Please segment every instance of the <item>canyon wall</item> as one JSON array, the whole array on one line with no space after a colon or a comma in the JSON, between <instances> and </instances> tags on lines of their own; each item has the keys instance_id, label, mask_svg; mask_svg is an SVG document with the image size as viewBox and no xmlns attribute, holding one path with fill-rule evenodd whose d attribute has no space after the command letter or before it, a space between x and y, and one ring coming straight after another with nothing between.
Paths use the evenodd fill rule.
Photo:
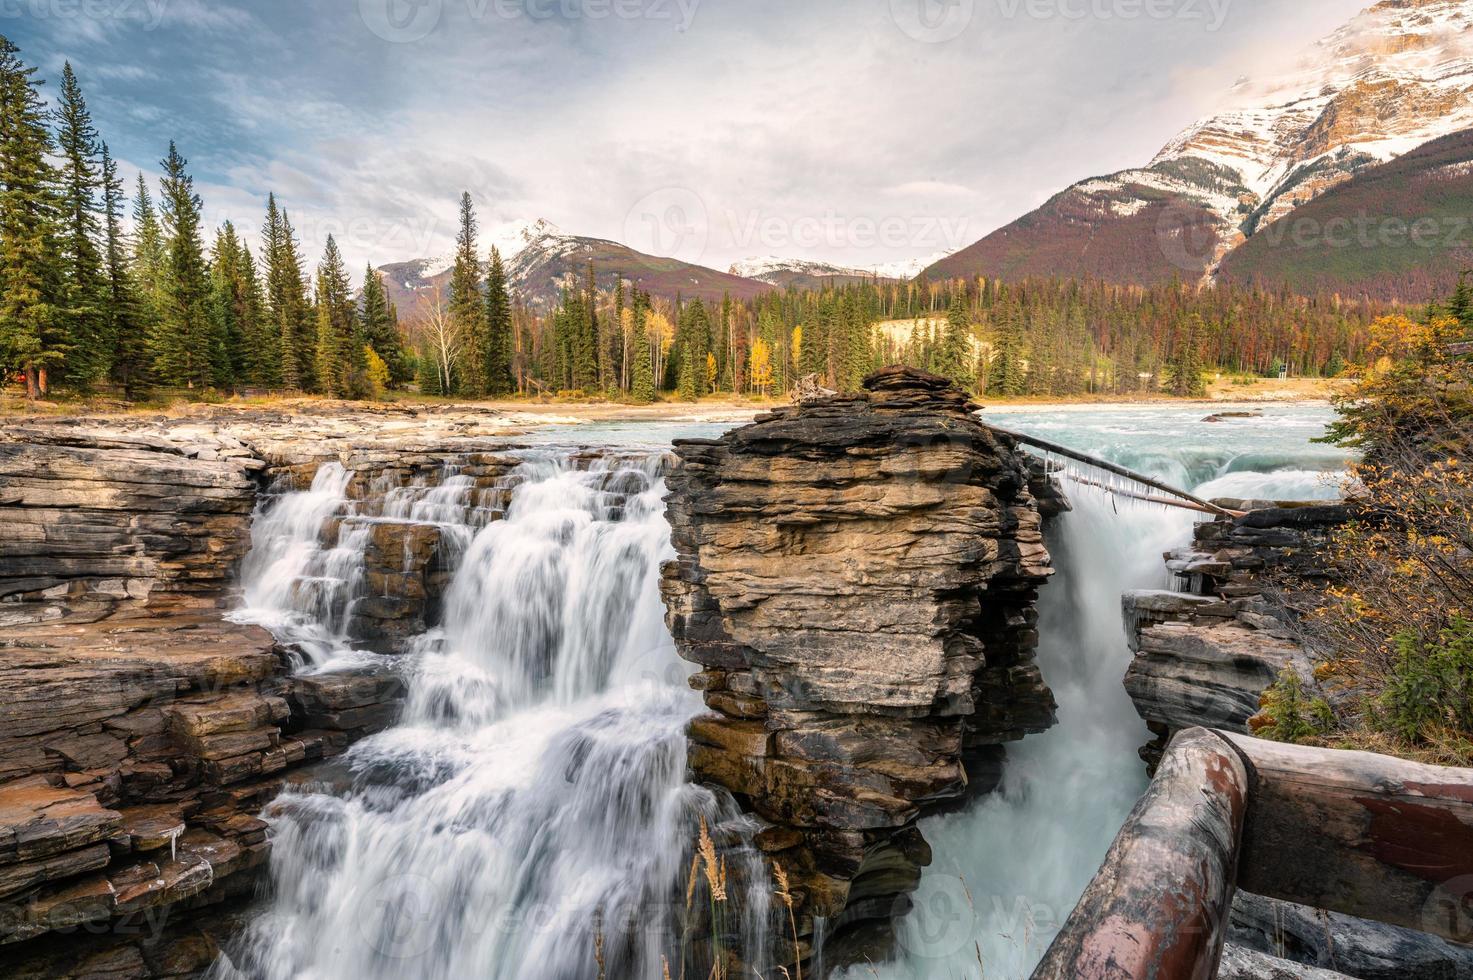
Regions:
<instances>
[{"instance_id":1,"label":"canyon wall","mask_svg":"<svg viewBox=\"0 0 1473 980\"><path fill-rule=\"evenodd\" d=\"M404 682L393 664L313 674L295 671L305 652L278 642L264 628L226 621L258 504L309 486L324 463L344 467L343 499L322 526L324 547L357 535L363 551L343 616L345 634L383 653L394 653L434 615L446 578L444 557L447 509L473 524L498 518L509 494L502 480L515 463L491 413L373 412L325 407L295 413L235 411L181 418L33 419L7 425L0 437L0 670L8 696L0 701L0 972L13 977L192 976L212 962L239 909L256 891L271 848L261 810L291 781L334 778L323 765L357 739L393 724L403 703Z\"/></svg>"},{"instance_id":2,"label":"canyon wall","mask_svg":"<svg viewBox=\"0 0 1473 980\"><path fill-rule=\"evenodd\" d=\"M669 477L668 511L677 558L665 566L662 589L679 654L703 668L692 679L711 711L689 725L689 765L694 778L726 788L763 822L755 841L784 871L794 893L798 934L811 937L817 919L825 920L831 965L847 944L863 944L904 911L930 853L915 825L918 816L997 783L1003 744L1053 724L1055 703L1034 662L1037 591L1052 573L1030 480L1039 478L1013 443L975 420L967 397L944 380L910 370L888 369L868 378L862 395L825 397L775 411L718 439L677 442L678 465ZM807 955L807 938L785 953L790 961Z\"/></svg>"}]
</instances>

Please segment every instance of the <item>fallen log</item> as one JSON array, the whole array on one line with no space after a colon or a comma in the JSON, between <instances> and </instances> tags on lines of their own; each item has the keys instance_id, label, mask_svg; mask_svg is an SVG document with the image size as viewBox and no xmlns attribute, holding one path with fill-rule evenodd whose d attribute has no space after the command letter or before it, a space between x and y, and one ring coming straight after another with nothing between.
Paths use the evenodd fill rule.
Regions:
<instances>
[{"instance_id":1,"label":"fallen log","mask_svg":"<svg viewBox=\"0 0 1473 980\"><path fill-rule=\"evenodd\" d=\"M1239 837L1247 805L1250 777L1235 749L1216 733L1196 728L1178 733L1166 751L1156 777L1119 832L1101 868L1033 975L1034 980L1212 980L1216 975L1237 875Z\"/></svg>"},{"instance_id":2,"label":"fallen log","mask_svg":"<svg viewBox=\"0 0 1473 980\"><path fill-rule=\"evenodd\" d=\"M1226 733L1222 736L1240 751L1252 770L1253 790L1244 827L1239 887L1257 894L1427 932L1457 943L1473 943L1473 770L1439 767L1368 753L1293 746Z\"/></svg>"}]
</instances>

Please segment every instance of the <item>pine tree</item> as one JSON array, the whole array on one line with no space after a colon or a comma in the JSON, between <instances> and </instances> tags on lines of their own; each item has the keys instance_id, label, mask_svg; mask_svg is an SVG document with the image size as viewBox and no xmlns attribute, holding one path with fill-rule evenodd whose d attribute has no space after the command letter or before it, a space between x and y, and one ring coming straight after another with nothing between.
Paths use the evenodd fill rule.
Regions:
<instances>
[{"instance_id":1,"label":"pine tree","mask_svg":"<svg viewBox=\"0 0 1473 980\"><path fill-rule=\"evenodd\" d=\"M269 194L263 241L266 307L276 348L270 357L275 364L270 377L262 380L271 383L279 382L289 388L312 390L315 339L309 331L309 309L301 259L287 213L278 207L274 194Z\"/></svg>"},{"instance_id":2,"label":"pine tree","mask_svg":"<svg viewBox=\"0 0 1473 980\"><path fill-rule=\"evenodd\" d=\"M631 375L631 393L634 401L641 404L652 402L655 397L655 386L650 339L648 329L649 296L636 290L634 297L633 323L634 341L633 363Z\"/></svg>"},{"instance_id":3,"label":"pine tree","mask_svg":"<svg viewBox=\"0 0 1473 980\"><path fill-rule=\"evenodd\" d=\"M486 380L483 369L487 354L485 309L480 290L482 278L477 243L477 223L471 195L464 191L460 201L460 228L457 235L455 261L450 284L449 313L465 343L459 371L463 394L478 396L486 392Z\"/></svg>"},{"instance_id":4,"label":"pine tree","mask_svg":"<svg viewBox=\"0 0 1473 980\"><path fill-rule=\"evenodd\" d=\"M484 372L487 394L496 397L504 397L512 392L513 324L511 302L504 265L498 248L492 247L486 284Z\"/></svg>"},{"instance_id":5,"label":"pine tree","mask_svg":"<svg viewBox=\"0 0 1473 980\"><path fill-rule=\"evenodd\" d=\"M316 378L321 392L345 398L362 398L368 395L366 349L351 292L349 279L334 238L329 234L316 282Z\"/></svg>"},{"instance_id":6,"label":"pine tree","mask_svg":"<svg viewBox=\"0 0 1473 980\"><path fill-rule=\"evenodd\" d=\"M697 299L685 306L679 315L678 341L680 358L677 385L678 393L682 399L694 401L704 393L709 320L704 304L701 300Z\"/></svg>"},{"instance_id":7,"label":"pine tree","mask_svg":"<svg viewBox=\"0 0 1473 980\"><path fill-rule=\"evenodd\" d=\"M947 323L939 355L938 373L950 379L964 389L971 390L976 384L972 368L971 327L966 304L966 294L959 289L954 295L947 316Z\"/></svg>"},{"instance_id":8,"label":"pine tree","mask_svg":"<svg viewBox=\"0 0 1473 980\"><path fill-rule=\"evenodd\" d=\"M100 171L97 162L100 150L96 132L74 71L69 62L64 65L59 104L54 113L60 159L61 199L63 211L59 243L64 271L61 320L68 339L67 376L72 385L86 389L106 378L111 368L112 338L108 335L107 286L103 271L103 259L98 242L101 236L99 216Z\"/></svg>"},{"instance_id":9,"label":"pine tree","mask_svg":"<svg viewBox=\"0 0 1473 980\"><path fill-rule=\"evenodd\" d=\"M597 390L600 384L596 303L597 299L593 267L590 262L586 270L584 285L581 290L572 289L572 302L567 311L566 333L570 344L571 368L571 388L587 392Z\"/></svg>"},{"instance_id":10,"label":"pine tree","mask_svg":"<svg viewBox=\"0 0 1473 980\"><path fill-rule=\"evenodd\" d=\"M19 48L0 35L0 363L8 372L19 371L25 374L28 397L34 399L47 393L47 371L62 364L69 348L61 310L63 300L60 261L56 241L61 212L56 173L49 160L53 148L33 69L18 58Z\"/></svg>"},{"instance_id":11,"label":"pine tree","mask_svg":"<svg viewBox=\"0 0 1473 980\"><path fill-rule=\"evenodd\" d=\"M201 234L201 200L193 190L193 179L185 170L187 163L171 140L168 156L162 161L164 172L160 205L166 239L166 277L162 315L150 344L156 372L164 383L203 389L213 384L215 365L211 291Z\"/></svg>"},{"instance_id":12,"label":"pine tree","mask_svg":"<svg viewBox=\"0 0 1473 980\"><path fill-rule=\"evenodd\" d=\"M101 146L104 232L104 271L106 290L107 335L113 343L110 358L112 379L121 386L127 397L135 399L146 381L148 371L147 334L128 258L128 246L122 228L122 214L125 201L122 183L106 143Z\"/></svg>"},{"instance_id":13,"label":"pine tree","mask_svg":"<svg viewBox=\"0 0 1473 980\"><path fill-rule=\"evenodd\" d=\"M245 292L241 301L243 327L246 347L242 359L243 379L253 384L268 385L279 383L280 364L276 330L268 314L264 289L253 254L243 239L238 242L237 266Z\"/></svg>"},{"instance_id":14,"label":"pine tree","mask_svg":"<svg viewBox=\"0 0 1473 980\"><path fill-rule=\"evenodd\" d=\"M1198 397L1205 393L1206 388L1201 360L1200 347L1206 329L1201 314L1193 313L1187 316L1181 328L1176 346L1167 365L1164 383L1168 393L1181 397Z\"/></svg>"},{"instance_id":15,"label":"pine tree","mask_svg":"<svg viewBox=\"0 0 1473 980\"><path fill-rule=\"evenodd\" d=\"M250 299L252 290L242 263L242 244L232 223L228 221L218 230L212 252L211 273L212 298L215 321L212 335L211 359L217 385L225 386L247 377L252 365L248 363L247 351L248 339L257 335L257 325L252 322Z\"/></svg>"},{"instance_id":16,"label":"pine tree","mask_svg":"<svg viewBox=\"0 0 1473 980\"><path fill-rule=\"evenodd\" d=\"M1027 375L1025 367L1025 347L1023 333L1022 314L1016 305L1011 303L1002 310L1000 321L997 326L988 382L989 392L1008 397L1022 395L1026 389Z\"/></svg>"},{"instance_id":17,"label":"pine tree","mask_svg":"<svg viewBox=\"0 0 1473 980\"><path fill-rule=\"evenodd\" d=\"M386 291L380 274L370 265L365 269L360 316L365 341L381 360L387 373L386 389L402 387L413 376Z\"/></svg>"}]
</instances>

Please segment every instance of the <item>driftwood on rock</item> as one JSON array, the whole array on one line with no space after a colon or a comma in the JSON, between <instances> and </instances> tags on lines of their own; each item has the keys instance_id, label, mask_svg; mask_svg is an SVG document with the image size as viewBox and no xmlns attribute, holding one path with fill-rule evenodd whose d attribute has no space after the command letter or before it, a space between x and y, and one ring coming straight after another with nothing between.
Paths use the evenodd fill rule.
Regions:
<instances>
[{"instance_id":1,"label":"driftwood on rock","mask_svg":"<svg viewBox=\"0 0 1473 980\"><path fill-rule=\"evenodd\" d=\"M1238 842L1248 800L1249 774L1238 754L1219 736L1200 728L1179 734L1169 746L1153 783L1122 827L1101 868L1033 975L1036 980L1112 980L1168 978L1175 980L1211 980L1215 976L1233 894L1238 858Z\"/></svg>"},{"instance_id":2,"label":"driftwood on rock","mask_svg":"<svg viewBox=\"0 0 1473 980\"><path fill-rule=\"evenodd\" d=\"M1252 763L1254 789L1245 830L1240 885L1253 893L1419 930L1459 943L1473 942L1473 771L1427 765L1375 754L1286 745L1233 734L1224 736Z\"/></svg>"},{"instance_id":3,"label":"driftwood on rock","mask_svg":"<svg viewBox=\"0 0 1473 980\"><path fill-rule=\"evenodd\" d=\"M1335 968L1357 963L1356 976L1379 976L1372 948L1379 940L1408 951L1402 968L1425 961L1437 972L1418 971L1415 975L1450 979L1464 976L1469 961L1452 946L1441 952L1435 936L1459 944L1473 939L1469 903L1473 890L1473 771L1432 766L1371 754L1280 744L1235 734L1192 729L1179 733L1168 746L1153 783L1119 833L1103 865L1033 976L1039 980L1135 980L1213 978L1228 931L1227 913L1237 887L1268 899L1300 904L1430 934L1425 942L1362 922L1356 928L1370 936L1353 955L1331 962ZM1276 978L1280 966L1264 957L1235 951L1230 976ZM1327 958L1312 948L1313 962Z\"/></svg>"}]
</instances>

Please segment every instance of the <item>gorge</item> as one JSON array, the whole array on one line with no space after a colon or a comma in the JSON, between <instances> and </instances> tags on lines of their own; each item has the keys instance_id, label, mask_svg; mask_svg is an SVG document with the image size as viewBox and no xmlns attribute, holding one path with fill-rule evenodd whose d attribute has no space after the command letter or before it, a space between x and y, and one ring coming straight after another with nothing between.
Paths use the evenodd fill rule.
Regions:
<instances>
[{"instance_id":1,"label":"gorge","mask_svg":"<svg viewBox=\"0 0 1473 980\"><path fill-rule=\"evenodd\" d=\"M1160 555L1192 540L1193 518L1064 481L1070 513L1038 462L974 420L965 398L921 374L884 372L862 394L780 408L740 430L719 423L602 431L592 447L581 429L535 429L493 415L415 410L358 416L255 417L228 410L189 420L42 420L8 427L0 449L0 504L5 514L5 679L25 696L7 702L0 830L2 969L10 976L644 976L793 971L907 976L1028 974L1068 914L1147 781L1136 751L1155 735L1176 728L1172 626L1271 631L1252 608L1140 589L1170 584ZM1329 496L1342 455L1305 446L1324 416L1295 408L1208 426L1190 405L1136 416L1127 408L1011 417L1008 427L1039 431L1209 496L1256 500ZM1317 919L1239 899L1228 967L1292 933L1298 964L1316 963ZM1465 976L1449 944L1427 941L1400 961L1423 972L1343 974ZM1231 575L1183 551L1177 572ZM1244 558L1276 529L1245 529ZM1136 657L1117 618L1126 591ZM1224 694L1191 703L1190 711L1242 701ZM1336 920L1342 955L1359 927ZM1224 528L1209 522L1196 531L1198 547Z\"/></svg>"}]
</instances>

